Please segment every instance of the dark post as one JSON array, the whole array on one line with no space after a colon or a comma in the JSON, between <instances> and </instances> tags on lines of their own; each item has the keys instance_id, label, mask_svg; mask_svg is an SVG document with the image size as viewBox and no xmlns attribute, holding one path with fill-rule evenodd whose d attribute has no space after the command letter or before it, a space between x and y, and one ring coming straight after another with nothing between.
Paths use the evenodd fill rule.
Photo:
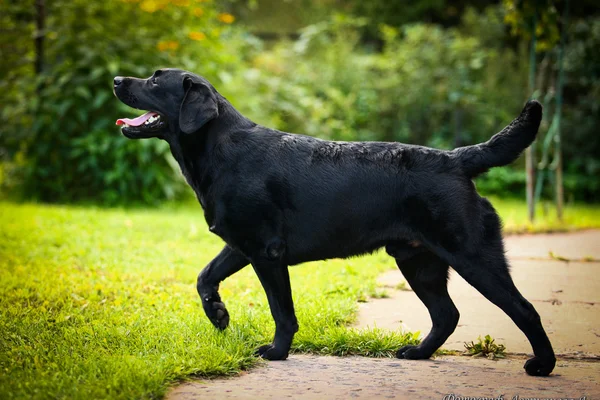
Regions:
<instances>
[{"instance_id":1,"label":"dark post","mask_svg":"<svg viewBox=\"0 0 600 400\"><path fill-rule=\"evenodd\" d=\"M565 12L562 27L561 39L559 47L558 64L559 73L558 82L558 88L556 98L557 128L555 138L555 146L556 168L555 172L556 176L556 197L557 217L561 222L563 218L563 205L564 201L563 180L563 165L561 143L561 116L563 99L562 94L564 82L564 67L563 63L564 55L564 50L566 42L566 34L569 12L569 0L567 0L565 4Z\"/></svg>"},{"instance_id":2,"label":"dark post","mask_svg":"<svg viewBox=\"0 0 600 400\"><path fill-rule=\"evenodd\" d=\"M533 144L526 149L526 196L528 208L528 214L530 222L534 221L535 214L534 191L534 186L535 170L534 163ZM529 84L530 98L533 97L535 87L536 57L536 35L537 15L534 15L532 25L531 32L532 38L531 38L530 61Z\"/></svg>"},{"instance_id":3,"label":"dark post","mask_svg":"<svg viewBox=\"0 0 600 400\"><path fill-rule=\"evenodd\" d=\"M36 0L35 6L36 8L36 22L35 45L35 72L38 76L43 72L44 50L45 22L45 0Z\"/></svg>"}]
</instances>

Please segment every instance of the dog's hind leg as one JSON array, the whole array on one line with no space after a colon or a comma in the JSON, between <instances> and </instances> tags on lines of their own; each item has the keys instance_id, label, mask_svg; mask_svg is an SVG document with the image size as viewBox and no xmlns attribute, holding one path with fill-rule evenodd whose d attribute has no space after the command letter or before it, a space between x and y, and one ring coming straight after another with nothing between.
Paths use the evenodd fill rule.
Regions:
<instances>
[{"instance_id":1,"label":"dog's hind leg","mask_svg":"<svg viewBox=\"0 0 600 400\"><path fill-rule=\"evenodd\" d=\"M289 351L294 336L298 329L298 325L294 309L289 275L288 266L278 261L271 261L264 259L251 262L255 271L266 293L272 316L275 322L276 329L274 339L272 343L259 347L256 352L260 357L270 360L285 360L288 356Z\"/></svg>"},{"instance_id":2,"label":"dog's hind leg","mask_svg":"<svg viewBox=\"0 0 600 400\"><path fill-rule=\"evenodd\" d=\"M475 258L471 257L464 260L458 260L452 267L470 284L474 287L489 300L505 312L523 332L531 343L535 357L525 363L524 368L529 375L546 376L553 370L556 360L551 344L542 326L540 317L533 305L524 298L514 284L508 270L508 266L502 250L493 255L483 249L481 250L486 254Z\"/></svg>"},{"instance_id":3,"label":"dog's hind leg","mask_svg":"<svg viewBox=\"0 0 600 400\"><path fill-rule=\"evenodd\" d=\"M218 292L219 283L249 264L249 260L239 252L226 245L225 247L202 271L199 275L197 281L197 290L201 298L204 310L207 316L214 326L220 329L224 329L228 326L229 320L229 314Z\"/></svg>"},{"instance_id":4,"label":"dog's hind leg","mask_svg":"<svg viewBox=\"0 0 600 400\"><path fill-rule=\"evenodd\" d=\"M483 222L481 236L478 243L470 248L458 252L452 255L452 267L470 284L474 287L489 300L504 311L522 331L531 343L535 357L525 363L524 368L529 375L546 376L552 372L556 361L554 351L541 323L540 317L533 305L524 298L516 287L509 273L509 268L504 252L499 219L491 204L485 199L481 199Z\"/></svg>"},{"instance_id":5,"label":"dog's hind leg","mask_svg":"<svg viewBox=\"0 0 600 400\"><path fill-rule=\"evenodd\" d=\"M397 263L402 262L411 258L418 254L429 251L426 247L424 247L420 242L416 240L410 241L398 241L389 243L385 247L386 252L391 256L395 258Z\"/></svg>"},{"instance_id":6,"label":"dog's hind leg","mask_svg":"<svg viewBox=\"0 0 600 400\"><path fill-rule=\"evenodd\" d=\"M459 313L447 292L448 264L431 252L416 248L414 256L407 259L397 259L398 266L409 284L415 293L427 307L432 321L432 330L418 346L407 345L398 350L396 356L400 358L411 359L427 359L443 344L456 328L459 318Z\"/></svg>"}]
</instances>

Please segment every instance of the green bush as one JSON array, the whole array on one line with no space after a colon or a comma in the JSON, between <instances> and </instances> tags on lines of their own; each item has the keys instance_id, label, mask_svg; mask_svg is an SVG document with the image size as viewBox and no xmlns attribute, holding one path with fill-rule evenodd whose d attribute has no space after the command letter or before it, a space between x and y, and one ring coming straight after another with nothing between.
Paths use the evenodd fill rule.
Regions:
<instances>
[{"instance_id":1,"label":"green bush","mask_svg":"<svg viewBox=\"0 0 600 400\"><path fill-rule=\"evenodd\" d=\"M21 113L24 117L19 127L24 133L20 150L25 157L24 196L45 201L101 201L104 205L136 201L147 203L173 198L185 187L166 144L158 141L130 141L122 136L114 123L117 118L141 112L133 111L119 102L112 94L112 78L117 75L149 76L158 67L177 66L197 71L217 82L219 72L240 68L247 43L232 24L233 16L219 12L213 3L158 0L147 1L117 0L102 2L75 0L47 2L46 64L43 73L37 77L30 71L30 78L38 83L29 89L31 95L25 110L16 110L19 98L16 90L12 100L11 116Z\"/></svg>"},{"instance_id":2,"label":"green bush","mask_svg":"<svg viewBox=\"0 0 600 400\"><path fill-rule=\"evenodd\" d=\"M400 29L383 26L381 35L384 45L382 52L368 52L360 42L359 29L366 21L337 15L333 20L306 27L298 41L281 43L256 57L252 69L233 79L224 89L237 106L260 122L276 126L280 129L339 140L376 140L399 141L449 148L457 143L464 144L487 139L517 114L525 100L523 66L516 62L517 54L509 49L491 49L475 38L456 29L444 29L438 26L422 24L407 25ZM482 20L472 19L471 24L493 23L502 27L501 15ZM260 103L240 100L253 96L262 99ZM462 30L474 29L466 23ZM497 67L501 58L506 65Z\"/></svg>"},{"instance_id":3,"label":"green bush","mask_svg":"<svg viewBox=\"0 0 600 400\"><path fill-rule=\"evenodd\" d=\"M479 192L483 194L489 195L493 194L498 195L502 195L508 193L514 194L524 198L525 194L526 177L523 169L518 170L510 168L494 168L476 180L476 186Z\"/></svg>"}]
</instances>

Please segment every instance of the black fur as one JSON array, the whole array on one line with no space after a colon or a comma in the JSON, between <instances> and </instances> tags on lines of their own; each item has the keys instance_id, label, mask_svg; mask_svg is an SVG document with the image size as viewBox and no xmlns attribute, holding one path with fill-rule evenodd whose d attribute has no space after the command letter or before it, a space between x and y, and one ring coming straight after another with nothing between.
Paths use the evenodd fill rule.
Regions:
<instances>
[{"instance_id":1,"label":"black fur","mask_svg":"<svg viewBox=\"0 0 600 400\"><path fill-rule=\"evenodd\" d=\"M158 71L149 79L115 78L115 93L120 100L133 107L158 112L162 121L147 127L125 127L122 132L129 138L157 137L167 141L187 180L197 195L210 230L226 242L224 249L199 275L197 285L206 314L217 328L224 329L229 321L229 315L218 293L219 282L251 263L265 289L276 327L274 342L256 350L260 356L273 360L286 358L298 326L291 295L288 266L308 261L365 254L382 247L393 257L415 292L428 308L433 322L433 329L420 345L401 348L396 355L401 358L429 358L454 330L460 317L447 292L447 273L449 265L486 297L509 315L531 342L535 356L524 365L528 374L549 375L555 364L554 352L533 306L523 298L512 282L504 252L499 218L490 203L478 195L471 179L490 168L510 163L534 140L541 118L541 105L535 101L528 102L520 116L486 143L446 151L398 143L366 142L331 142L308 136L285 133L258 125L243 116L203 78L186 71L167 69Z\"/></svg>"}]
</instances>

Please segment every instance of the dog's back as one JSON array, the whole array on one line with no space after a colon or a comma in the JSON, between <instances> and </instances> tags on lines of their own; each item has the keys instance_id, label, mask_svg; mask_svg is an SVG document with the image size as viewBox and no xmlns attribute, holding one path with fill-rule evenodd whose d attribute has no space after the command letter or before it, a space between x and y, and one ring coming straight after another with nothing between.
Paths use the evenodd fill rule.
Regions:
<instances>
[{"instance_id":1,"label":"dog's back","mask_svg":"<svg viewBox=\"0 0 600 400\"><path fill-rule=\"evenodd\" d=\"M350 256L369 252L398 240L416 239L428 243L436 243L449 250L457 248L460 242L469 247L478 246L480 223L488 212L489 204L478 197L471 179L489 168L511 162L526 148L535 137L541 118L541 105L531 100L516 120L485 143L447 151L399 143L326 141L303 135L289 134L257 126L252 132L237 134L225 165L238 172L227 178L236 184L235 192L271 208L280 210L281 229L286 232L287 262L293 264L319 259Z\"/></svg>"}]
</instances>

